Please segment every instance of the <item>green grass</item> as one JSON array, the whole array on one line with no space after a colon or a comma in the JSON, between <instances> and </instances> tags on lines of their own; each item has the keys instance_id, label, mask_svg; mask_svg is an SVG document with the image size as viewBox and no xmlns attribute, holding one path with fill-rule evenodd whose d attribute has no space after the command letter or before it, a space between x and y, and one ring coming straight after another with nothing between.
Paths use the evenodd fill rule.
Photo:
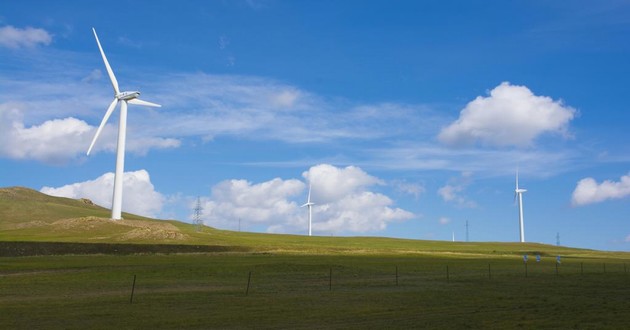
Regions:
<instances>
[{"instance_id":1,"label":"green grass","mask_svg":"<svg viewBox=\"0 0 630 330\"><path fill-rule=\"evenodd\" d=\"M176 221L155 220L124 213L125 221L108 221L108 210L76 200L47 196L26 188L2 188L0 192L0 242L7 244L32 244L43 247L45 242L158 245L206 245L223 247L222 253L114 255L100 254L15 257L0 257L0 329L95 328L337 328L341 329L424 328L454 329L483 328L563 329L626 328L630 321L630 253L597 251L528 243L465 242L441 242L369 237L314 237L233 232L206 227L198 232L194 226ZM133 275L136 279L134 301L129 304ZM525 252L530 255L526 276L522 256ZM555 255L562 255L563 261L556 274ZM78 254L88 245L82 243L74 251ZM247 280L251 271L252 280L246 296ZM541 263L535 262L534 254L542 255Z\"/></svg>"},{"instance_id":2,"label":"green grass","mask_svg":"<svg viewBox=\"0 0 630 330\"><path fill-rule=\"evenodd\" d=\"M541 263L530 263L526 278L522 261L515 257L483 258L445 258L435 256L383 255L353 255L227 254L106 256L64 256L0 258L0 328L358 328L553 328L625 328L630 320L630 284L630 274L624 272L624 263L607 260L577 259L564 261L557 276L553 258L544 258ZM129 304L133 275L137 275L133 304ZM245 294L250 270L252 274L249 295ZM332 268L332 290L328 287ZM396 286L396 266L400 275ZM446 265L450 268L447 282ZM491 264L491 279L487 274Z\"/></svg>"}]
</instances>

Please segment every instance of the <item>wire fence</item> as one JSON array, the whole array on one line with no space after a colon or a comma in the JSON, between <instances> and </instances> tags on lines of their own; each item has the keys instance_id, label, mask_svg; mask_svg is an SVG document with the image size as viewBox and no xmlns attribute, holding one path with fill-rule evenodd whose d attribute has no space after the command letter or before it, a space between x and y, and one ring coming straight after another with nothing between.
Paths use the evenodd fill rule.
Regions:
<instances>
[{"instance_id":1,"label":"wire fence","mask_svg":"<svg viewBox=\"0 0 630 330\"><path fill-rule=\"evenodd\" d=\"M243 289L246 294L303 291L347 291L363 289L389 289L396 287L409 289L424 287L428 288L451 283L474 283L482 281L498 281L508 282L525 278L544 281L553 278L573 279L577 277L610 276L629 275L630 267L625 263L603 263L599 264L576 262L552 263L540 263L531 262L518 264L504 264L483 263L460 265L456 263L451 264L435 265L431 267L416 267L392 265L385 265L381 268L371 267L367 268L338 265L327 267L322 266L316 269L312 266L303 268L295 267L289 270L277 271L271 265L266 267L262 266L244 274Z\"/></svg>"}]
</instances>

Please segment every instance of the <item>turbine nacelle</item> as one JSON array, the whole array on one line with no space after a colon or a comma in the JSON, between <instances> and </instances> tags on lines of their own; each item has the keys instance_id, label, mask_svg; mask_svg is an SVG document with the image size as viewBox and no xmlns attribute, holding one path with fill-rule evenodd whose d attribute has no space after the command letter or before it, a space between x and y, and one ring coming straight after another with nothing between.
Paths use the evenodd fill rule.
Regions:
<instances>
[{"instance_id":1,"label":"turbine nacelle","mask_svg":"<svg viewBox=\"0 0 630 330\"><path fill-rule=\"evenodd\" d=\"M125 92L121 92L115 95L116 99L120 100L124 100L126 101L134 99L139 97L140 93L139 91L127 91Z\"/></svg>"}]
</instances>

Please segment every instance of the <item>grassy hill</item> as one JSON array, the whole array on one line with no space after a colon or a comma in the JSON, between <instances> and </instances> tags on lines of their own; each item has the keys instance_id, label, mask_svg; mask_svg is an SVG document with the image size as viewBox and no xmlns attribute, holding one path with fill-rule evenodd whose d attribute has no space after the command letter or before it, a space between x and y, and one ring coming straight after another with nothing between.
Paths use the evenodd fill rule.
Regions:
<instances>
[{"instance_id":1,"label":"grassy hill","mask_svg":"<svg viewBox=\"0 0 630 330\"><path fill-rule=\"evenodd\" d=\"M305 254L425 254L429 253L446 257L464 255L475 257L484 256L492 257L521 255L525 253L533 254L590 257L613 257L625 259L629 258L630 253L618 253L569 248L531 243L459 242L429 241L375 237L327 237L249 233L220 230L204 226L199 230L190 224L172 220L157 220L126 213L122 213L124 220L116 221L109 220L109 210L96 205L85 199L73 199L49 196L31 189L20 187L0 188L0 242L50 242L161 245L183 246L187 245L223 247L223 251L283 252ZM184 249L183 252L190 252L190 249Z\"/></svg>"}]
</instances>

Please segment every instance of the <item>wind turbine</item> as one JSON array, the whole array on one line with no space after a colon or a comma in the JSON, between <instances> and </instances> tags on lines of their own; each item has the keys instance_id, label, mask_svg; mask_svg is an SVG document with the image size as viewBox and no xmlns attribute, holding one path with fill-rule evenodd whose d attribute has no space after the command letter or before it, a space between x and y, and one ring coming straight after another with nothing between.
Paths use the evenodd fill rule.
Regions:
<instances>
[{"instance_id":1,"label":"wind turbine","mask_svg":"<svg viewBox=\"0 0 630 330\"><path fill-rule=\"evenodd\" d=\"M311 236L312 234L311 225L312 227L312 206L315 205L312 201L311 203L311 185L309 182L309 191L308 195L307 202L300 207L308 207L309 214L309 218L308 235Z\"/></svg>"},{"instance_id":2,"label":"wind turbine","mask_svg":"<svg viewBox=\"0 0 630 330\"><path fill-rule=\"evenodd\" d=\"M87 153L89 155L95 143L108 120L117 105L120 104L120 113L118 133L116 165L112 205L112 219L116 220L121 219L122 195L122 188L124 168L125 145L126 137L127 111L128 103L145 106L156 107L161 107L160 105L145 101L139 99L140 91L120 91L117 80L111 68L98 38L96 31L92 28L94 35L107 71L114 91L114 99L109 106L93 139Z\"/></svg>"},{"instance_id":3,"label":"wind turbine","mask_svg":"<svg viewBox=\"0 0 630 330\"><path fill-rule=\"evenodd\" d=\"M516 176L516 185L514 198L515 202L518 197L519 216L520 236L520 241L521 243L525 242L524 233L523 211L523 209L522 194L528 190L524 189L520 189L519 187L518 180L518 171L517 169Z\"/></svg>"}]
</instances>

